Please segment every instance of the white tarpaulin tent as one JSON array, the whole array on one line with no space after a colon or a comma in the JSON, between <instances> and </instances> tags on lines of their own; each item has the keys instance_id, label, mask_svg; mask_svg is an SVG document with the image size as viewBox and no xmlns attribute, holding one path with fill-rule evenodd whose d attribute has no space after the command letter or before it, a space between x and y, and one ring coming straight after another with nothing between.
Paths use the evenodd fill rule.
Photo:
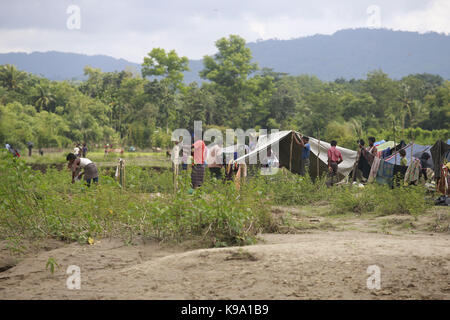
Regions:
<instances>
[{"instance_id":1,"label":"white tarpaulin tent","mask_svg":"<svg viewBox=\"0 0 450 320\"><path fill-rule=\"evenodd\" d=\"M302 134L291 130L281 131L272 134L264 135L259 138L255 149L246 155L237 158L235 161L240 163L245 162L249 163L249 158L253 156L252 163L254 163L256 158L261 159L261 154L270 146L280 162L280 166L285 167L295 173L300 173L301 157L301 148L295 141L291 142L294 133L299 141ZM310 175L314 177L317 172L317 157L319 160L320 175L327 170L327 150L331 147L328 142L320 141L309 136L309 141L311 149L310 158ZM342 154L344 161L338 167L338 173L345 178L352 170L357 157L357 152L349 149L343 148L338 146L337 148ZM276 146L278 143L278 149Z\"/></svg>"}]
</instances>

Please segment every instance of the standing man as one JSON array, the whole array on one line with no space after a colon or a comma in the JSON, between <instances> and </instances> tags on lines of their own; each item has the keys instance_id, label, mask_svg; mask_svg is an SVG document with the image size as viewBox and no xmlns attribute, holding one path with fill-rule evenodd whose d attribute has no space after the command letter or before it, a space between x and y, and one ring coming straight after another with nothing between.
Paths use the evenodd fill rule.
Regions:
<instances>
[{"instance_id":1,"label":"standing man","mask_svg":"<svg viewBox=\"0 0 450 320\"><path fill-rule=\"evenodd\" d=\"M308 171L309 173L310 157L310 150L309 137L305 136L302 136L302 137L299 144L302 148L301 165L300 171L300 175L304 176Z\"/></svg>"},{"instance_id":2,"label":"standing man","mask_svg":"<svg viewBox=\"0 0 450 320\"><path fill-rule=\"evenodd\" d=\"M32 154L32 149L34 145L33 144L30 140L27 144L27 146L29 151L29 155L31 158Z\"/></svg>"},{"instance_id":3,"label":"standing man","mask_svg":"<svg viewBox=\"0 0 450 320\"><path fill-rule=\"evenodd\" d=\"M82 148L82 157L85 158L86 158L87 153L87 149L86 142L84 142Z\"/></svg>"},{"instance_id":4,"label":"standing man","mask_svg":"<svg viewBox=\"0 0 450 320\"><path fill-rule=\"evenodd\" d=\"M368 139L369 145L366 150L370 153L375 157L377 157L377 149L374 145L376 139L374 138L376 137L369 137Z\"/></svg>"},{"instance_id":5,"label":"standing man","mask_svg":"<svg viewBox=\"0 0 450 320\"><path fill-rule=\"evenodd\" d=\"M331 177L331 181L329 182L331 185L334 184L334 177L337 176L338 172L338 166L343 160L343 158L341 152L336 148L337 144L338 143L335 140L331 141L331 146L327 153L328 157L328 162L329 176Z\"/></svg>"},{"instance_id":6,"label":"standing man","mask_svg":"<svg viewBox=\"0 0 450 320\"><path fill-rule=\"evenodd\" d=\"M192 186L194 189L199 187L203 184L204 180L206 152L206 146L203 140L199 139L192 144L193 150L193 158L194 162L192 166L191 179Z\"/></svg>"},{"instance_id":7,"label":"standing man","mask_svg":"<svg viewBox=\"0 0 450 320\"><path fill-rule=\"evenodd\" d=\"M208 152L207 163L211 176L219 180L222 178L222 148L218 145L222 143L221 142L218 138L216 138L212 147L208 148Z\"/></svg>"},{"instance_id":8,"label":"standing man","mask_svg":"<svg viewBox=\"0 0 450 320\"><path fill-rule=\"evenodd\" d=\"M72 183L74 183L76 179L80 179L84 174L84 179L86 182L88 187L90 187L91 181L92 179L97 185L98 181L98 171L96 166L94 162L87 158L78 158L74 153L69 153L66 158L68 162L68 167L72 172ZM83 173L81 171L84 169Z\"/></svg>"}]
</instances>

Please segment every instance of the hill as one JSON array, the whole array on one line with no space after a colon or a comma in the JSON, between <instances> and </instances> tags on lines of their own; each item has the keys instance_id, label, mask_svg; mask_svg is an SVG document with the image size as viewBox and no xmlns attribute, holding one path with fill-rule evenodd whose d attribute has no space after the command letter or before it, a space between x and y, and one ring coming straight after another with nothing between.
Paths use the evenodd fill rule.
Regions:
<instances>
[{"instance_id":1,"label":"hill","mask_svg":"<svg viewBox=\"0 0 450 320\"><path fill-rule=\"evenodd\" d=\"M271 68L278 72L285 72L292 75L307 74L315 75L323 80L330 81L338 78L355 79L364 78L368 72L380 68L392 78L398 79L409 74L422 73L438 74L446 79L450 79L450 35L431 33L420 34L416 32L395 31L383 29L349 29L339 31L331 35L317 35L288 40L280 40L274 39L248 43L248 47L252 50L254 61L258 62L259 66ZM89 56L81 54L52 52L14 53L0 54L0 64L13 63L20 69L44 76L52 80L73 79L83 79L83 66L88 65L107 71L122 70L128 66L140 70L139 64L102 55ZM202 60L190 60L191 71L185 73L185 82L201 81L197 73L203 68Z\"/></svg>"}]
</instances>

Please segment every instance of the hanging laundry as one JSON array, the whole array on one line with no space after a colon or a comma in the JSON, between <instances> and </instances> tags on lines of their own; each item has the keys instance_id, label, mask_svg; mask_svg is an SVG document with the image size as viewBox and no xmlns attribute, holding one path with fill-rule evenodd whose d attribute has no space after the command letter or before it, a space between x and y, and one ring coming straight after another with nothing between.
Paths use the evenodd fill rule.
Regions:
<instances>
[{"instance_id":1,"label":"hanging laundry","mask_svg":"<svg viewBox=\"0 0 450 320\"><path fill-rule=\"evenodd\" d=\"M409 165L407 171L406 171L404 180L405 184L413 184L417 182L418 181L421 169L420 160L416 158L414 158L413 162Z\"/></svg>"},{"instance_id":2,"label":"hanging laundry","mask_svg":"<svg viewBox=\"0 0 450 320\"><path fill-rule=\"evenodd\" d=\"M385 161L380 161L380 162L376 178L376 181L381 184L392 184L394 173L394 164L389 163Z\"/></svg>"},{"instance_id":3,"label":"hanging laundry","mask_svg":"<svg viewBox=\"0 0 450 320\"><path fill-rule=\"evenodd\" d=\"M385 162L376 156L373 161L369 175L368 182L370 183L374 181L377 176L378 171L379 169L380 163L381 161Z\"/></svg>"}]
</instances>

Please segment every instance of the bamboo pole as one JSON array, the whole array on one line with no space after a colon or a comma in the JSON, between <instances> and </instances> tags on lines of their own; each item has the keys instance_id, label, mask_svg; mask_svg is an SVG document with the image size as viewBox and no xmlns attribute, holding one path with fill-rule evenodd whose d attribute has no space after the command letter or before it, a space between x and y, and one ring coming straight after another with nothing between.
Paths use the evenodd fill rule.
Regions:
<instances>
[{"instance_id":1,"label":"bamboo pole","mask_svg":"<svg viewBox=\"0 0 450 320\"><path fill-rule=\"evenodd\" d=\"M290 152L290 156L289 171L292 172L292 157L293 147L294 137L294 133L292 130L291 137Z\"/></svg>"},{"instance_id":2,"label":"bamboo pole","mask_svg":"<svg viewBox=\"0 0 450 320\"><path fill-rule=\"evenodd\" d=\"M394 143L394 148L396 148L396 138L395 125L395 121L393 121L393 127ZM397 157L395 154L395 165L397 165ZM394 152L397 152L397 150L394 150Z\"/></svg>"},{"instance_id":3,"label":"bamboo pole","mask_svg":"<svg viewBox=\"0 0 450 320\"><path fill-rule=\"evenodd\" d=\"M179 165L176 163L172 163L173 173L173 178L174 194L178 193L177 192L177 188L178 182L177 176L178 178L178 173Z\"/></svg>"},{"instance_id":4,"label":"bamboo pole","mask_svg":"<svg viewBox=\"0 0 450 320\"><path fill-rule=\"evenodd\" d=\"M125 165L124 160L122 160L123 164L123 187L122 185L123 189L125 189L126 185L126 176Z\"/></svg>"},{"instance_id":5,"label":"bamboo pole","mask_svg":"<svg viewBox=\"0 0 450 320\"><path fill-rule=\"evenodd\" d=\"M320 152L320 143L319 132L319 128L317 131L318 147L318 151L316 163L317 167L316 178L318 179L320 176L320 158L319 160Z\"/></svg>"}]
</instances>

